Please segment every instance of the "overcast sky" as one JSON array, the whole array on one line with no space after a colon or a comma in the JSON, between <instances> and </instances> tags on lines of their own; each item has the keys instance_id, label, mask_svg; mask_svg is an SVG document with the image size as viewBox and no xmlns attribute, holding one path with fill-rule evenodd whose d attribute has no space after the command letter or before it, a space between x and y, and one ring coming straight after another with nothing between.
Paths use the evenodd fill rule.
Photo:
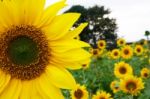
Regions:
<instances>
[{"instance_id":1,"label":"overcast sky","mask_svg":"<svg viewBox=\"0 0 150 99\"><path fill-rule=\"evenodd\" d=\"M112 11L110 17L116 18L117 19L118 29L117 33L119 37L123 37L128 41L136 41L142 39L140 38L145 38L144 35L144 31L146 30L150 30L150 0L67 0L67 2L69 5L70 6L64 9L65 10L67 9L73 5L78 5L78 4L82 5L86 7L90 7L95 5L95 4L99 5L103 5L107 8L108 8ZM52 4L55 2L60 1L58 0L47 0L47 5Z\"/></svg>"}]
</instances>

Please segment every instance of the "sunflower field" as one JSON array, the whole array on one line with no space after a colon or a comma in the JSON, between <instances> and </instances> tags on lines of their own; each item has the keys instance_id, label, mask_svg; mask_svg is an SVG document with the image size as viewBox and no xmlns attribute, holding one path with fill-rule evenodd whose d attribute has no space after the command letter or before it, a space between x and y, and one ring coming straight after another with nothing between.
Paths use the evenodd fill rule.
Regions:
<instances>
[{"instance_id":1,"label":"sunflower field","mask_svg":"<svg viewBox=\"0 0 150 99\"><path fill-rule=\"evenodd\" d=\"M108 45L105 40L99 39L96 43L97 46L92 48L89 44L80 40L79 37L80 33L88 26L88 22L83 22L75 28L74 25L76 21L80 18L81 14L79 13L60 13L58 12L67 5L65 0L61 0L58 2L47 7L45 7L46 3L46 0L0 0L0 13L1 11L0 20L0 99L150 99L150 43L149 39L150 33L146 31L147 40L143 40L142 42L137 42L129 44L126 40L122 38L118 38L116 42L117 47L111 50L107 50Z\"/></svg>"},{"instance_id":2,"label":"sunflower field","mask_svg":"<svg viewBox=\"0 0 150 99\"><path fill-rule=\"evenodd\" d=\"M89 48L88 50L92 55L92 60L90 64L84 64L82 65L82 69L78 70L72 72L76 80L79 84L77 85L77 89L71 91L71 92L67 91L63 91L67 98L65 99L70 99L71 96L72 98L73 99L150 99L150 69L150 52L149 47L150 47L147 40L142 41L131 44L127 44L124 38L119 38L116 43L117 43L117 48L110 51L106 49L107 44L106 44L105 40L99 40L97 43L98 48Z\"/></svg>"}]
</instances>

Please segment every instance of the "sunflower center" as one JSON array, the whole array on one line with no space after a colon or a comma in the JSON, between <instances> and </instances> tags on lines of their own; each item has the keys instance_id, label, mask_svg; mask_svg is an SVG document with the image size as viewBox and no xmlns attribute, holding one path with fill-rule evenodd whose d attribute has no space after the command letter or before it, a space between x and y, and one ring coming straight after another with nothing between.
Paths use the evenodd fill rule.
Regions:
<instances>
[{"instance_id":1,"label":"sunflower center","mask_svg":"<svg viewBox=\"0 0 150 99\"><path fill-rule=\"evenodd\" d=\"M12 76L10 77L16 78L22 80L29 80L34 79L38 77L43 73L44 73L46 67L49 63L50 57L50 51L48 46L48 42L46 37L43 32L39 29L33 26L23 25L19 25L21 26L13 26L3 33L1 34L0 39L0 62L1 66L0 69L1 69L6 73L10 74Z\"/></svg>"},{"instance_id":2,"label":"sunflower center","mask_svg":"<svg viewBox=\"0 0 150 99\"><path fill-rule=\"evenodd\" d=\"M118 56L118 52L114 52L114 56Z\"/></svg>"},{"instance_id":3,"label":"sunflower center","mask_svg":"<svg viewBox=\"0 0 150 99\"><path fill-rule=\"evenodd\" d=\"M74 95L76 98L77 99L81 99L83 95L83 93L81 89L77 89L74 94Z\"/></svg>"},{"instance_id":4,"label":"sunflower center","mask_svg":"<svg viewBox=\"0 0 150 99\"><path fill-rule=\"evenodd\" d=\"M133 90L136 89L136 86L135 82L131 82L133 81L129 82L126 84L126 88L129 90Z\"/></svg>"},{"instance_id":5,"label":"sunflower center","mask_svg":"<svg viewBox=\"0 0 150 99\"><path fill-rule=\"evenodd\" d=\"M148 73L144 73L144 77L148 78L146 77L148 77Z\"/></svg>"},{"instance_id":6,"label":"sunflower center","mask_svg":"<svg viewBox=\"0 0 150 99\"><path fill-rule=\"evenodd\" d=\"M119 70L119 71L121 74L125 74L126 72L126 68L125 67L121 67Z\"/></svg>"},{"instance_id":7,"label":"sunflower center","mask_svg":"<svg viewBox=\"0 0 150 99\"><path fill-rule=\"evenodd\" d=\"M137 48L137 52L141 52L141 49L139 48Z\"/></svg>"},{"instance_id":8,"label":"sunflower center","mask_svg":"<svg viewBox=\"0 0 150 99\"><path fill-rule=\"evenodd\" d=\"M98 99L105 99L105 97L101 97Z\"/></svg>"},{"instance_id":9,"label":"sunflower center","mask_svg":"<svg viewBox=\"0 0 150 99\"><path fill-rule=\"evenodd\" d=\"M97 55L98 53L97 49L96 51L95 49L93 52L93 55Z\"/></svg>"},{"instance_id":10,"label":"sunflower center","mask_svg":"<svg viewBox=\"0 0 150 99\"><path fill-rule=\"evenodd\" d=\"M124 52L125 55L128 55L129 54L129 50L125 49Z\"/></svg>"},{"instance_id":11,"label":"sunflower center","mask_svg":"<svg viewBox=\"0 0 150 99\"><path fill-rule=\"evenodd\" d=\"M102 43L100 43L100 46L103 47L105 45Z\"/></svg>"},{"instance_id":12,"label":"sunflower center","mask_svg":"<svg viewBox=\"0 0 150 99\"><path fill-rule=\"evenodd\" d=\"M39 50L38 50L36 42L35 42L31 39L29 37L21 36L19 37L17 37L11 41L8 47L8 55L12 61L12 62L21 66L26 65L32 64L31 63L36 61L38 58Z\"/></svg>"},{"instance_id":13,"label":"sunflower center","mask_svg":"<svg viewBox=\"0 0 150 99\"><path fill-rule=\"evenodd\" d=\"M121 41L120 40L120 44L123 44L125 42Z\"/></svg>"}]
</instances>

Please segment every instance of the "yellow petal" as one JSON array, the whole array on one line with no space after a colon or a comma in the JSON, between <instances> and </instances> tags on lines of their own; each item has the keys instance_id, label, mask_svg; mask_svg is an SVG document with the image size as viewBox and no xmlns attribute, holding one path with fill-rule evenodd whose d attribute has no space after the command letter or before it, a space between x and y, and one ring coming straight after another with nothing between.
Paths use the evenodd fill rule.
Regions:
<instances>
[{"instance_id":1,"label":"yellow petal","mask_svg":"<svg viewBox=\"0 0 150 99\"><path fill-rule=\"evenodd\" d=\"M81 48L77 48L79 49L74 49L61 53L62 52L57 52L53 50L51 50L51 56L54 57L50 60L57 61L61 61L65 63L66 62L77 62L91 57L91 54L83 49Z\"/></svg>"},{"instance_id":2,"label":"yellow petal","mask_svg":"<svg viewBox=\"0 0 150 99\"><path fill-rule=\"evenodd\" d=\"M62 0L62 1L56 3L52 5L51 5L47 8L46 9L43 13L41 19L40 18L39 22L35 23L39 26L37 27L43 27L49 25L52 20L57 14L59 10L61 10L65 5L66 7L65 1L66 3L66 0Z\"/></svg>"},{"instance_id":3,"label":"yellow petal","mask_svg":"<svg viewBox=\"0 0 150 99\"><path fill-rule=\"evenodd\" d=\"M2 93L4 89L5 89L9 82L11 77L9 76L11 75L6 74L0 70L0 93Z\"/></svg>"},{"instance_id":4,"label":"yellow petal","mask_svg":"<svg viewBox=\"0 0 150 99\"><path fill-rule=\"evenodd\" d=\"M74 49L84 47L90 47L90 45L89 44L82 41L77 40L73 39L66 39L68 40L63 40L51 41L49 45L50 45L51 50L55 51L56 52L62 52Z\"/></svg>"},{"instance_id":5,"label":"yellow petal","mask_svg":"<svg viewBox=\"0 0 150 99\"><path fill-rule=\"evenodd\" d=\"M44 75L41 75L41 77L37 79L35 83L38 90L40 94L41 94L46 97L48 97L43 99L64 99L64 98L59 88L57 88L53 85L52 85L50 81L48 81L48 77L47 79L46 74L42 74Z\"/></svg>"},{"instance_id":6,"label":"yellow petal","mask_svg":"<svg viewBox=\"0 0 150 99\"><path fill-rule=\"evenodd\" d=\"M16 79L12 79L7 87L3 92L3 93L0 94L0 99L18 99L19 97L19 95L21 90L22 84L21 86L21 81Z\"/></svg>"},{"instance_id":7,"label":"yellow petal","mask_svg":"<svg viewBox=\"0 0 150 99\"><path fill-rule=\"evenodd\" d=\"M74 38L78 36L88 24L89 23L83 23L75 29L71 31L70 31L63 37L66 38Z\"/></svg>"},{"instance_id":8,"label":"yellow petal","mask_svg":"<svg viewBox=\"0 0 150 99\"><path fill-rule=\"evenodd\" d=\"M65 35L71 28L73 25L77 20L80 16L80 14L78 13L65 13L67 14L63 14L55 17L50 24L51 25L46 26L48 27L43 28L43 31L45 31L45 33L47 36L49 40L55 40L59 39Z\"/></svg>"},{"instance_id":9,"label":"yellow petal","mask_svg":"<svg viewBox=\"0 0 150 99\"><path fill-rule=\"evenodd\" d=\"M73 77L65 68L52 66L51 65L47 67L46 72L46 73L48 77L46 77L50 79L48 80L53 83L56 87L67 89L73 89L74 88L76 83Z\"/></svg>"},{"instance_id":10,"label":"yellow petal","mask_svg":"<svg viewBox=\"0 0 150 99\"><path fill-rule=\"evenodd\" d=\"M22 7L21 11L22 9L24 13L23 12L21 16L23 16L24 22L22 23L26 24L33 25L36 20L40 18L37 18L41 15L43 10L44 10L45 0L22 0L20 7L21 5ZM17 0L15 1L20 3L20 0Z\"/></svg>"},{"instance_id":11,"label":"yellow petal","mask_svg":"<svg viewBox=\"0 0 150 99\"><path fill-rule=\"evenodd\" d=\"M32 85L32 81L23 81L22 83L22 87L19 99L30 99L31 95L32 87L33 83Z\"/></svg>"}]
</instances>

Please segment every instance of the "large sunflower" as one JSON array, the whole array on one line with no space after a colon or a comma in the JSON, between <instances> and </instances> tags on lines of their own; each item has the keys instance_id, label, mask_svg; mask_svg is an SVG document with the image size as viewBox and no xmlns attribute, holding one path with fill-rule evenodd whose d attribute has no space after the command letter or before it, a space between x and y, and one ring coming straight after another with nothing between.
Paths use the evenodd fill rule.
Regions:
<instances>
[{"instance_id":1,"label":"large sunflower","mask_svg":"<svg viewBox=\"0 0 150 99\"><path fill-rule=\"evenodd\" d=\"M127 45L123 47L121 51L121 55L124 59L128 59L132 57L133 55L133 49L128 45Z\"/></svg>"},{"instance_id":2,"label":"large sunflower","mask_svg":"<svg viewBox=\"0 0 150 99\"><path fill-rule=\"evenodd\" d=\"M121 80L120 85L121 90L122 90L126 93L132 94L133 95L137 95L143 88L144 90L144 84L141 78L139 78L132 76L126 76L125 78Z\"/></svg>"},{"instance_id":3,"label":"large sunflower","mask_svg":"<svg viewBox=\"0 0 150 99\"><path fill-rule=\"evenodd\" d=\"M74 88L71 92L71 99L88 99L88 91L87 91L85 86L84 85L80 86L81 85L77 84L75 90Z\"/></svg>"},{"instance_id":4,"label":"large sunflower","mask_svg":"<svg viewBox=\"0 0 150 99\"><path fill-rule=\"evenodd\" d=\"M128 75L132 75L133 71L131 66L127 63L123 62L120 62L115 64L114 72L115 76L119 78L123 78Z\"/></svg>"},{"instance_id":5,"label":"large sunflower","mask_svg":"<svg viewBox=\"0 0 150 99\"><path fill-rule=\"evenodd\" d=\"M81 68L83 63L89 61L90 54L80 47L85 47L90 46L83 42L74 39L83 29L87 24L87 23L82 24L77 28L71 31L70 29L77 19L79 18L80 14L76 13L70 13L58 15L58 11L66 5L64 0L46 8L44 8L46 0L4 0L0 2L0 13L1 11L0 20L0 80L0 99L62 99L64 98L61 93L60 88L71 89L75 87L76 83L74 79L70 73L65 69L67 68L72 69L76 69Z\"/></svg>"},{"instance_id":6,"label":"large sunflower","mask_svg":"<svg viewBox=\"0 0 150 99\"><path fill-rule=\"evenodd\" d=\"M92 99L114 99L110 96L112 95L104 91L99 91L95 94L97 95L93 95Z\"/></svg>"}]
</instances>

